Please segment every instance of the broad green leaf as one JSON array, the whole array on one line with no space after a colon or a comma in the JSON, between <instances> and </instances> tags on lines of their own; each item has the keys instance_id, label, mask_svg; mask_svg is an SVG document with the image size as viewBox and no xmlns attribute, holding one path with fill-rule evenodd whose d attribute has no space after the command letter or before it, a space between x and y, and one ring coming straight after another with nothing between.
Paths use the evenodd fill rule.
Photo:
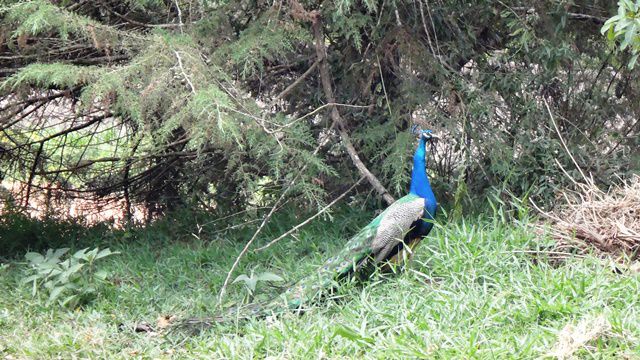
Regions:
<instances>
[{"instance_id":1,"label":"broad green leaf","mask_svg":"<svg viewBox=\"0 0 640 360\"><path fill-rule=\"evenodd\" d=\"M284 281L284 279L277 275L273 273L268 272L265 272L261 273L256 276L257 280L262 281Z\"/></svg>"},{"instance_id":2,"label":"broad green leaf","mask_svg":"<svg viewBox=\"0 0 640 360\"><path fill-rule=\"evenodd\" d=\"M108 277L108 272L104 270L98 270L94 275L95 278L100 280L103 281Z\"/></svg>"},{"instance_id":3,"label":"broad green leaf","mask_svg":"<svg viewBox=\"0 0 640 360\"><path fill-rule=\"evenodd\" d=\"M624 15L622 15L618 14L610 18L604 23L603 28L604 30L604 28L608 29L611 24L615 22L620 20L620 19L624 18Z\"/></svg>"},{"instance_id":4,"label":"broad green leaf","mask_svg":"<svg viewBox=\"0 0 640 360\"><path fill-rule=\"evenodd\" d=\"M43 285L43 287L50 290L54 288L56 284L57 283L51 280L50 281L46 281Z\"/></svg>"},{"instance_id":5,"label":"broad green leaf","mask_svg":"<svg viewBox=\"0 0 640 360\"><path fill-rule=\"evenodd\" d=\"M39 264L43 262L44 261L44 257L41 254L33 252L28 252L25 256L26 260L33 264Z\"/></svg>"},{"instance_id":6,"label":"broad green leaf","mask_svg":"<svg viewBox=\"0 0 640 360\"><path fill-rule=\"evenodd\" d=\"M26 277L22 279L21 278L21 283L25 283L23 284L29 283L33 281L37 281L40 277L37 275L33 275Z\"/></svg>"},{"instance_id":7,"label":"broad green leaf","mask_svg":"<svg viewBox=\"0 0 640 360\"><path fill-rule=\"evenodd\" d=\"M257 279L255 278L249 278L246 282L246 286L252 291L250 292L254 292L256 288L257 283Z\"/></svg>"},{"instance_id":8,"label":"broad green leaf","mask_svg":"<svg viewBox=\"0 0 640 360\"><path fill-rule=\"evenodd\" d=\"M249 277L247 275L243 274L236 277L232 283L236 283L241 281L245 281L249 280Z\"/></svg>"},{"instance_id":9,"label":"broad green leaf","mask_svg":"<svg viewBox=\"0 0 640 360\"><path fill-rule=\"evenodd\" d=\"M615 39L615 32L613 27L614 26L610 27L608 33L607 32L607 37L609 41L614 41Z\"/></svg>"},{"instance_id":10,"label":"broad green leaf","mask_svg":"<svg viewBox=\"0 0 640 360\"><path fill-rule=\"evenodd\" d=\"M95 260L97 260L108 256L117 254L117 252L113 252L108 248L106 248L97 253Z\"/></svg>"},{"instance_id":11,"label":"broad green leaf","mask_svg":"<svg viewBox=\"0 0 640 360\"><path fill-rule=\"evenodd\" d=\"M47 267L41 266L39 269L38 267L37 274L40 276L44 278L50 275L55 268L51 267Z\"/></svg>"},{"instance_id":12,"label":"broad green leaf","mask_svg":"<svg viewBox=\"0 0 640 360\"><path fill-rule=\"evenodd\" d=\"M62 270L58 268L53 268L55 269L51 269L51 273L50 271L49 276L56 276L60 274L61 272L62 274Z\"/></svg>"},{"instance_id":13,"label":"broad green leaf","mask_svg":"<svg viewBox=\"0 0 640 360\"><path fill-rule=\"evenodd\" d=\"M56 249L53 253L53 257L57 259L59 259L71 249L68 248L59 248L61 249Z\"/></svg>"},{"instance_id":14,"label":"broad green leaf","mask_svg":"<svg viewBox=\"0 0 640 360\"><path fill-rule=\"evenodd\" d=\"M46 261L44 262L39 264L38 267L40 269L55 269L64 268L65 266L64 261L63 263L59 263L54 261Z\"/></svg>"},{"instance_id":15,"label":"broad green leaf","mask_svg":"<svg viewBox=\"0 0 640 360\"><path fill-rule=\"evenodd\" d=\"M250 277L246 275L242 274L237 277L233 282L234 283L242 281L245 284L246 288L250 290L250 292L256 291L255 290L257 283L257 279L254 277Z\"/></svg>"},{"instance_id":16,"label":"broad green leaf","mask_svg":"<svg viewBox=\"0 0 640 360\"><path fill-rule=\"evenodd\" d=\"M334 332L334 337L338 336L354 341L370 344L374 343L373 338L361 336L358 332L348 327L343 325L339 325Z\"/></svg>"},{"instance_id":17,"label":"broad green leaf","mask_svg":"<svg viewBox=\"0 0 640 360\"><path fill-rule=\"evenodd\" d=\"M98 248L95 248L91 250L87 253L88 258L93 259L95 259L97 254L99 250Z\"/></svg>"},{"instance_id":18,"label":"broad green leaf","mask_svg":"<svg viewBox=\"0 0 640 360\"><path fill-rule=\"evenodd\" d=\"M633 55L630 60L628 66L629 69L633 69L634 68L640 54L640 53L637 53Z\"/></svg>"},{"instance_id":19,"label":"broad green leaf","mask_svg":"<svg viewBox=\"0 0 640 360\"><path fill-rule=\"evenodd\" d=\"M79 250L71 256L75 257L73 258L80 259L86 259L86 254L89 248L86 248L84 249Z\"/></svg>"},{"instance_id":20,"label":"broad green leaf","mask_svg":"<svg viewBox=\"0 0 640 360\"><path fill-rule=\"evenodd\" d=\"M628 47L632 43L637 32L637 28L635 23L632 25L627 29L626 30L624 39L621 43L621 49L623 50Z\"/></svg>"},{"instance_id":21,"label":"broad green leaf","mask_svg":"<svg viewBox=\"0 0 640 360\"><path fill-rule=\"evenodd\" d=\"M53 288L53 289L50 294L48 301L50 303L56 300L62 293L66 288L65 286L60 286Z\"/></svg>"},{"instance_id":22,"label":"broad green leaf","mask_svg":"<svg viewBox=\"0 0 640 360\"><path fill-rule=\"evenodd\" d=\"M633 23L629 20L630 19L625 18L618 22L617 22L614 28L615 33L619 33L627 27Z\"/></svg>"},{"instance_id":23,"label":"broad green leaf","mask_svg":"<svg viewBox=\"0 0 640 360\"><path fill-rule=\"evenodd\" d=\"M85 264L78 263L73 265L63 272L63 276L69 277L69 276L74 274L84 267Z\"/></svg>"},{"instance_id":24,"label":"broad green leaf","mask_svg":"<svg viewBox=\"0 0 640 360\"><path fill-rule=\"evenodd\" d=\"M68 304L73 304L78 297L79 296L74 294L64 299L60 304L60 305L65 306L70 305Z\"/></svg>"}]
</instances>

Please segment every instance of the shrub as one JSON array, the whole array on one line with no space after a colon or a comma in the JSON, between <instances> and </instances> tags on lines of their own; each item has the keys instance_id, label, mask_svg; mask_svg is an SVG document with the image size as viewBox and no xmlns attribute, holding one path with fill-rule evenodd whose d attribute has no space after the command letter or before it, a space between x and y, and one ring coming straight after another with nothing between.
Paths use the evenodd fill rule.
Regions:
<instances>
[{"instance_id":1,"label":"shrub","mask_svg":"<svg viewBox=\"0 0 640 360\"><path fill-rule=\"evenodd\" d=\"M107 249L94 248L93 250L84 249L80 250L63 260L62 259L69 249L62 248L54 250L50 249L43 255L35 252L30 252L25 255L29 265L26 275L22 280L22 284L29 284L32 288L32 295L35 297L41 294L48 295L47 306L57 302L60 306L75 307L85 304L95 297L98 291L98 286L106 280L108 273L97 268L96 261L117 253Z\"/></svg>"}]
</instances>

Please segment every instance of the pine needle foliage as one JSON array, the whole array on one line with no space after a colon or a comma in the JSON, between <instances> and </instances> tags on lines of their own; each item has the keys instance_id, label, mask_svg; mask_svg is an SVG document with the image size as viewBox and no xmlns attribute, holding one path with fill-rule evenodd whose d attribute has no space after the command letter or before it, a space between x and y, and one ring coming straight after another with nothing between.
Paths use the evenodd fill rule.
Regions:
<instances>
[{"instance_id":1,"label":"pine needle foliage","mask_svg":"<svg viewBox=\"0 0 640 360\"><path fill-rule=\"evenodd\" d=\"M633 35L625 35L615 22L636 20L616 14L620 6L584 1L439 1L298 1L172 1L142 0L86 2L9 1L0 8L0 129L0 168L3 178L45 191L55 188L76 193L123 197L130 203L148 206L150 218L180 205L202 206L224 212L271 204L284 192L294 206L317 209L360 176L343 145L337 125L348 134L365 166L397 197L407 192L414 142L407 131L414 123L443 133L443 141L431 149L430 171L443 201L454 200L458 204L485 198L489 189L536 197L552 204L557 193L585 172L603 186L640 168L637 118L639 111L637 70L630 66L636 54ZM334 99L344 124L332 123L328 96L319 76L313 23L319 24ZM600 29L613 41L627 41L628 45L613 49ZM369 193L365 184L358 190Z\"/></svg>"},{"instance_id":2,"label":"pine needle foliage","mask_svg":"<svg viewBox=\"0 0 640 360\"><path fill-rule=\"evenodd\" d=\"M38 87L46 89L70 89L79 86L83 86L95 82L100 76L101 69L97 67L76 66L71 64L59 63L44 64L42 63L34 63L25 67L17 74L5 80L0 86L0 91L9 92L22 90L27 91L33 87Z\"/></svg>"}]
</instances>

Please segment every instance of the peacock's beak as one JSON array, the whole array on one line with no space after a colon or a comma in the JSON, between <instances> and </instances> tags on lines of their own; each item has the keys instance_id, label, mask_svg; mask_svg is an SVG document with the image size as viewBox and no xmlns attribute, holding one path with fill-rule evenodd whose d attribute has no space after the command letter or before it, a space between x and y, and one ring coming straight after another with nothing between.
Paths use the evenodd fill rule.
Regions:
<instances>
[{"instance_id":1,"label":"peacock's beak","mask_svg":"<svg viewBox=\"0 0 640 360\"><path fill-rule=\"evenodd\" d=\"M421 136L425 137L426 140L431 141L435 141L433 142L440 140L441 136L440 138L439 134L438 134L431 132L427 133L422 133Z\"/></svg>"},{"instance_id":2,"label":"peacock's beak","mask_svg":"<svg viewBox=\"0 0 640 360\"><path fill-rule=\"evenodd\" d=\"M435 133L431 133L429 138L427 139L434 140L440 140L441 138L441 136L439 134Z\"/></svg>"},{"instance_id":3,"label":"peacock's beak","mask_svg":"<svg viewBox=\"0 0 640 360\"><path fill-rule=\"evenodd\" d=\"M415 124L416 125L413 125L411 129L411 133L418 135L418 140L422 137L429 141L436 141L440 139L440 138L439 134L435 133L430 129L422 130L419 125Z\"/></svg>"}]
</instances>

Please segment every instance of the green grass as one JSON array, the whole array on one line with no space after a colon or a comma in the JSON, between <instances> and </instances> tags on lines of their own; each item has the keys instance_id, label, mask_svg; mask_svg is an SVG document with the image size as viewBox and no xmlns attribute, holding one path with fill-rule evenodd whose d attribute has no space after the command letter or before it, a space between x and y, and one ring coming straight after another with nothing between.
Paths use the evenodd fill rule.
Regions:
<instances>
[{"instance_id":1,"label":"green grass","mask_svg":"<svg viewBox=\"0 0 640 360\"><path fill-rule=\"evenodd\" d=\"M102 288L99 297L82 309L46 308L44 299L31 297L30 290L19 284L25 265L17 261L9 262L9 268L0 271L0 358L203 358L375 358L540 358L551 351L562 329L586 319L604 316L611 325L611 330L590 341L573 355L583 358L640 358L640 318L640 275L625 270L617 271L612 261L594 256L571 257L560 263L547 260L546 250L551 240L535 235L527 225L504 220L499 214L485 219L474 218L441 224L422 245L407 270L397 275L376 275L372 281L358 286L348 285L339 290L340 301L330 300L316 305L303 315L289 314L280 317L217 326L196 336L137 333L128 330L136 323L145 321L154 326L162 315L193 316L215 312L218 290L243 243L233 240L245 238L245 232L227 234L201 233L199 241L188 233L198 231L165 223L143 231L113 234L102 245L122 253L105 260L99 267L110 272L110 284ZM236 274L265 271L275 272L291 282L311 271L344 242L343 236L354 232L370 215L348 216L350 212L334 214L334 222L317 222L298 234L296 240L287 240L262 253L249 254ZM231 286L226 305L244 299L244 290L237 284ZM289 227L295 218L274 223L266 235L275 235ZM278 290L260 283L257 297L264 300Z\"/></svg>"}]
</instances>

